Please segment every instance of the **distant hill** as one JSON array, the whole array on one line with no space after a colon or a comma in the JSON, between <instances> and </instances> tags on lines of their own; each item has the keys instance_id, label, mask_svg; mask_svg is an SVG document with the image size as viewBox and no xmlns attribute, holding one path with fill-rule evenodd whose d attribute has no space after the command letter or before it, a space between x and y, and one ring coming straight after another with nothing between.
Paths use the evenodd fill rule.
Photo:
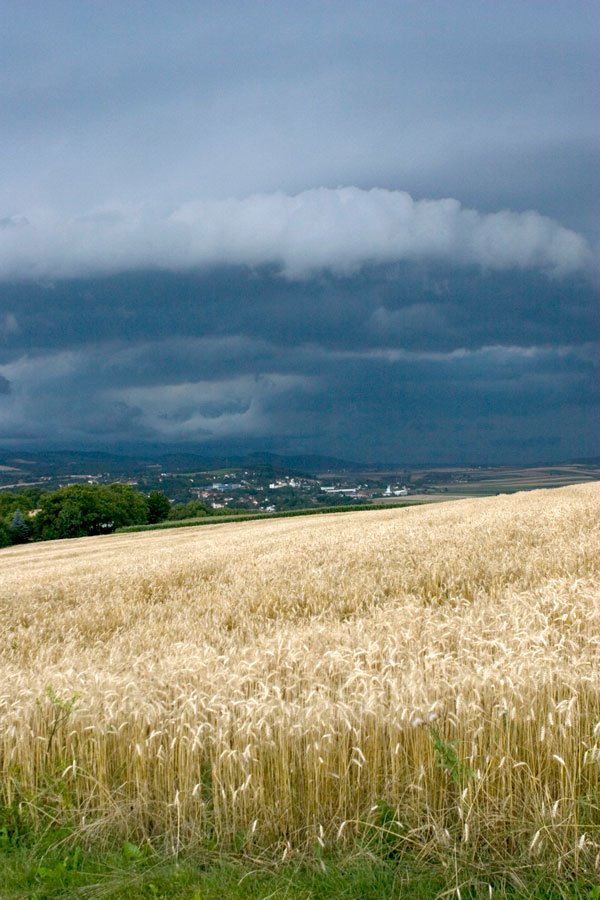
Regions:
<instances>
[{"instance_id":1,"label":"distant hill","mask_svg":"<svg viewBox=\"0 0 600 900\"><path fill-rule=\"evenodd\" d=\"M31 474L42 473L50 475L54 473L69 474L88 472L93 473L108 471L124 471L129 472L138 470L146 464L145 460L139 457L93 451L57 451L21 452L0 453L0 464L14 467Z\"/></svg>"},{"instance_id":2,"label":"distant hill","mask_svg":"<svg viewBox=\"0 0 600 900\"><path fill-rule=\"evenodd\" d=\"M266 452L258 452L247 454L211 456L197 453L183 452L161 452L156 450L137 454L121 454L97 451L51 451L22 452L16 451L0 453L0 465L31 474L43 473L51 475L59 472L63 474L87 473L94 474L107 471L134 474L153 465L159 465L167 471L187 471L226 468L262 468L274 472L281 471L299 473L313 473L321 471L356 471L362 468L363 464L326 456L312 455L301 455L287 456Z\"/></svg>"},{"instance_id":3,"label":"distant hill","mask_svg":"<svg viewBox=\"0 0 600 900\"><path fill-rule=\"evenodd\" d=\"M274 474L309 475L332 473L340 474L400 470L442 470L446 468L504 468L498 465L489 466L484 462L473 462L470 466L450 461L445 465L418 462L366 463L318 454L301 454L287 455L264 451L230 454L220 453L213 455L191 451L180 452L153 447L138 452L120 453L115 452L60 450L34 451L0 450L0 468L12 469L16 474L29 476L44 475L96 474L108 472L130 477L158 466L169 472L182 472L231 468L260 469ZM518 466L523 469L533 469L540 465L566 466L575 465L600 466L600 457L596 456Z\"/></svg>"},{"instance_id":4,"label":"distant hill","mask_svg":"<svg viewBox=\"0 0 600 900\"><path fill-rule=\"evenodd\" d=\"M276 467L297 469L312 473L330 471L340 472L345 471L356 471L367 467L366 464L345 460L339 458L319 455L298 455L288 456L265 452L263 453L253 453L244 458L244 464L254 466L266 463Z\"/></svg>"}]
</instances>

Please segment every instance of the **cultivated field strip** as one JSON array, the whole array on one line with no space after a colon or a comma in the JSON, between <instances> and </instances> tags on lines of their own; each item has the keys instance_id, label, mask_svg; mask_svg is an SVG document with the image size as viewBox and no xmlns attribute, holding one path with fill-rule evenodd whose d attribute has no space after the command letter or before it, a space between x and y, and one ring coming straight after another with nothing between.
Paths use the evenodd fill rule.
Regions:
<instances>
[{"instance_id":1,"label":"cultivated field strip","mask_svg":"<svg viewBox=\"0 0 600 900\"><path fill-rule=\"evenodd\" d=\"M424 507L101 537L10 548L0 553L0 762L4 805L24 803L42 825L47 815L75 822L90 839L159 838L174 847L209 841L286 852L350 840L377 819L376 804L395 810L397 840L417 848L456 846L495 858L521 852L526 859L554 858L564 866L598 866L600 849L600 706L598 590L598 483Z\"/></svg>"}]
</instances>

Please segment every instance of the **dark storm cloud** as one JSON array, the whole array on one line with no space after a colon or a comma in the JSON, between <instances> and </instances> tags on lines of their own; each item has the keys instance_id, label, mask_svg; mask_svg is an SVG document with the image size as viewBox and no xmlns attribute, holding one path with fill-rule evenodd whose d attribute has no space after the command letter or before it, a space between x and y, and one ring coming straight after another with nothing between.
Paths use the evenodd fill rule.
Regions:
<instances>
[{"instance_id":1,"label":"dark storm cloud","mask_svg":"<svg viewBox=\"0 0 600 900\"><path fill-rule=\"evenodd\" d=\"M594 437L593 415L598 403L598 344L530 346L489 345L476 348L422 349L422 342L346 342L303 342L298 331L294 342L282 344L271 338L236 335L188 338L177 334L152 341L83 343L76 349L23 356L0 367L2 376L13 383L12 393L0 402L0 434L5 441L34 421L38 440L51 433L59 440L88 444L124 441L203 442L210 446L222 440L257 440L283 451L319 449L341 454L349 434L354 456L373 459L442 459L462 451L464 435L471 434L473 451L492 457L506 438L501 428L512 427L519 442L531 438L530 452L546 453L556 446L572 453L576 442L563 424L566 410L571 422L578 422L577 440L591 453ZM449 437L439 440L446 427Z\"/></svg>"},{"instance_id":2,"label":"dark storm cloud","mask_svg":"<svg viewBox=\"0 0 600 900\"><path fill-rule=\"evenodd\" d=\"M372 459L447 461L452 458L471 459L503 459L497 448L510 449L510 459L553 457L556 451L564 456L575 455L584 446L589 454L597 446L594 419L598 406L598 366L592 356L600 347L588 348L589 359L583 361L571 348L549 348L540 352L527 348L492 347L473 352L434 356L430 354L347 359L332 367L323 382L322 404L312 419L318 430L336 452L342 452L344 429L353 435L354 446L359 442L355 435L362 435L363 456Z\"/></svg>"},{"instance_id":3,"label":"dark storm cloud","mask_svg":"<svg viewBox=\"0 0 600 900\"><path fill-rule=\"evenodd\" d=\"M386 267L372 267L348 278L323 277L299 282L286 281L265 268L251 272L238 268L221 269L210 273L181 275L140 273L101 279L85 279L42 285L18 284L0 285L0 324L6 323L6 340L0 340L0 362L20 353L72 348L95 341L125 344L135 360L138 346L155 341L154 354L161 354L160 343L169 337L210 337L251 338L256 348L263 341L284 345L320 344L333 348L394 346L435 350L479 347L486 344L526 345L587 342L598 329L597 286L586 277L552 278L533 272L488 273L475 269L413 264ZM193 365L195 360L184 355L185 364ZM173 363L165 359L165 371ZM231 352L222 348L215 355Z\"/></svg>"},{"instance_id":4,"label":"dark storm cloud","mask_svg":"<svg viewBox=\"0 0 600 900\"><path fill-rule=\"evenodd\" d=\"M0 193L0 440L13 445L118 446L148 443L321 452L373 460L513 460L597 454L598 374L598 274L593 265L598 239L597 3L511 0L501 4L393 0L250 4L237 0L214 4L186 2L1 2L7 12L0 38L0 131L3 141Z\"/></svg>"},{"instance_id":5,"label":"dark storm cloud","mask_svg":"<svg viewBox=\"0 0 600 900\"><path fill-rule=\"evenodd\" d=\"M37 286L20 283L0 286L0 306L13 331L8 342L0 343L0 375L11 383L11 393L0 399L0 439L55 442L70 446L151 442L200 442L210 447L226 441L287 451L321 451L367 459L455 459L466 453L468 435L473 456L501 459L507 428L515 433L514 453L539 458L539 454L593 455L599 350L589 342L598 331L594 283L584 277L555 278L532 272L485 273L479 270L414 264L367 268L354 277L288 281L267 270L222 269L206 275L134 274ZM564 422L578 423L574 433Z\"/></svg>"}]
</instances>

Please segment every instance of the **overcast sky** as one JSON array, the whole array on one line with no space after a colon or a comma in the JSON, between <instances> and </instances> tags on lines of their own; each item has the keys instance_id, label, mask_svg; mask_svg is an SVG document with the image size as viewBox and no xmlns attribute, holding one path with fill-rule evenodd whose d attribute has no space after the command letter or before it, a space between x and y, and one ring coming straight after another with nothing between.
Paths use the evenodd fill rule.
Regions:
<instances>
[{"instance_id":1,"label":"overcast sky","mask_svg":"<svg viewBox=\"0 0 600 900\"><path fill-rule=\"evenodd\" d=\"M598 250L600 245L598 71L600 7L596 1L388 0L311 2L107 0L0 0L0 448L128 449L152 445L212 452L255 450L330 454L361 461L432 462L524 462L598 455L599 408Z\"/></svg>"}]
</instances>

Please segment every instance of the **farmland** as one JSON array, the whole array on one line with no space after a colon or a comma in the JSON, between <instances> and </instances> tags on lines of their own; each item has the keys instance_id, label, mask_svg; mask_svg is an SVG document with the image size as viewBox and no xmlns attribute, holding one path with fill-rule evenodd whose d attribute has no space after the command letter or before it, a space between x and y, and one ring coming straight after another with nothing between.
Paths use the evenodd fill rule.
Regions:
<instances>
[{"instance_id":1,"label":"farmland","mask_svg":"<svg viewBox=\"0 0 600 900\"><path fill-rule=\"evenodd\" d=\"M600 867L600 680L598 670L598 484L583 485L410 508L214 525L17 546L0 552L0 757L3 809L25 811L33 829L69 822L83 845L148 844L173 854L211 848L274 860L317 858L370 842L398 859L409 852L479 873L542 866L557 877L593 877Z\"/></svg>"},{"instance_id":2,"label":"farmland","mask_svg":"<svg viewBox=\"0 0 600 900\"><path fill-rule=\"evenodd\" d=\"M503 466L468 466L412 468L407 482L410 487L410 500L415 501L433 502L442 499L457 499L463 497L492 496L497 494L545 488L560 487L578 483L587 483L597 481L600 475L600 468L595 460L588 463L568 463L553 465L519 467ZM380 471L377 477L393 478L396 473L391 469L389 472Z\"/></svg>"}]
</instances>

